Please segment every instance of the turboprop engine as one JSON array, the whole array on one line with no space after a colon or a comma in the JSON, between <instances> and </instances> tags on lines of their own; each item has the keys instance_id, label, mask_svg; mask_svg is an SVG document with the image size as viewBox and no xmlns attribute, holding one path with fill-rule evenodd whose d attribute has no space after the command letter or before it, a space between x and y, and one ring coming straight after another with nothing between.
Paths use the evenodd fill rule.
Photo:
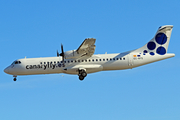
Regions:
<instances>
[{"instance_id":1,"label":"turboprop engine","mask_svg":"<svg viewBox=\"0 0 180 120\"><path fill-rule=\"evenodd\" d=\"M94 54L95 48L96 46L94 44L96 39L92 38L88 38L84 40L84 41L77 50L72 50L64 52L63 46L61 43L61 51L63 51L59 54L58 50L57 53L57 57L62 56L62 60L64 64L64 60L67 59L75 59L80 58L86 56L90 57Z\"/></svg>"},{"instance_id":2,"label":"turboprop engine","mask_svg":"<svg viewBox=\"0 0 180 120\"><path fill-rule=\"evenodd\" d=\"M64 52L64 55L65 59L72 59L77 58L81 56L81 54L78 54L76 50L72 50Z\"/></svg>"},{"instance_id":3,"label":"turboprop engine","mask_svg":"<svg viewBox=\"0 0 180 120\"><path fill-rule=\"evenodd\" d=\"M62 56L63 62L64 64L64 59L72 59L77 58L81 56L82 56L82 54L78 54L76 50L72 50L64 52L62 43L61 45L61 49L62 53L59 53L57 50L57 57Z\"/></svg>"}]
</instances>

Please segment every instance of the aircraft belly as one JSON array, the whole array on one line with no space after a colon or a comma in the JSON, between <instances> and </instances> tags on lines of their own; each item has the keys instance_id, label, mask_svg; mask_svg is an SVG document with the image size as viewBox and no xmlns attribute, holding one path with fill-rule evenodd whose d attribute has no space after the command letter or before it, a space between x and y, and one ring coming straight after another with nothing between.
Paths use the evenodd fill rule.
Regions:
<instances>
[{"instance_id":1,"label":"aircraft belly","mask_svg":"<svg viewBox=\"0 0 180 120\"><path fill-rule=\"evenodd\" d=\"M78 65L70 67L68 67L64 68L63 72L69 74L79 74L79 69L83 69L87 72L85 73L91 73L98 72L103 70L103 66L101 65L96 64L93 64L89 65Z\"/></svg>"}]
</instances>

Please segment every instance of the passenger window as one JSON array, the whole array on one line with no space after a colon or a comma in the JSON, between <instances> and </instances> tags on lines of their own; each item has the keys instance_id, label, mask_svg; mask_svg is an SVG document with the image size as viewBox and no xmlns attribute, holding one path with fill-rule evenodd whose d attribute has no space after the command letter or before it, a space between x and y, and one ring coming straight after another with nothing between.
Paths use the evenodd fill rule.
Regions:
<instances>
[{"instance_id":1,"label":"passenger window","mask_svg":"<svg viewBox=\"0 0 180 120\"><path fill-rule=\"evenodd\" d=\"M102 60L105 61L105 59Z\"/></svg>"},{"instance_id":2,"label":"passenger window","mask_svg":"<svg viewBox=\"0 0 180 120\"><path fill-rule=\"evenodd\" d=\"M59 60L57 63L59 64Z\"/></svg>"},{"instance_id":3,"label":"passenger window","mask_svg":"<svg viewBox=\"0 0 180 120\"><path fill-rule=\"evenodd\" d=\"M80 60L77 61L80 62Z\"/></svg>"},{"instance_id":4,"label":"passenger window","mask_svg":"<svg viewBox=\"0 0 180 120\"><path fill-rule=\"evenodd\" d=\"M108 62L108 59L107 60Z\"/></svg>"},{"instance_id":5,"label":"passenger window","mask_svg":"<svg viewBox=\"0 0 180 120\"><path fill-rule=\"evenodd\" d=\"M73 62L73 60L70 61Z\"/></svg>"},{"instance_id":6,"label":"passenger window","mask_svg":"<svg viewBox=\"0 0 180 120\"><path fill-rule=\"evenodd\" d=\"M94 62L94 59L91 60Z\"/></svg>"},{"instance_id":7,"label":"passenger window","mask_svg":"<svg viewBox=\"0 0 180 120\"><path fill-rule=\"evenodd\" d=\"M81 61L84 62L84 60Z\"/></svg>"},{"instance_id":8,"label":"passenger window","mask_svg":"<svg viewBox=\"0 0 180 120\"><path fill-rule=\"evenodd\" d=\"M118 59L119 58L115 59L118 60Z\"/></svg>"},{"instance_id":9,"label":"passenger window","mask_svg":"<svg viewBox=\"0 0 180 120\"><path fill-rule=\"evenodd\" d=\"M67 62L70 63L70 61Z\"/></svg>"},{"instance_id":10,"label":"passenger window","mask_svg":"<svg viewBox=\"0 0 180 120\"><path fill-rule=\"evenodd\" d=\"M66 63L66 61L63 62Z\"/></svg>"},{"instance_id":11,"label":"passenger window","mask_svg":"<svg viewBox=\"0 0 180 120\"><path fill-rule=\"evenodd\" d=\"M56 64L56 61L53 62Z\"/></svg>"},{"instance_id":12,"label":"passenger window","mask_svg":"<svg viewBox=\"0 0 180 120\"><path fill-rule=\"evenodd\" d=\"M122 60L122 58L119 59Z\"/></svg>"},{"instance_id":13,"label":"passenger window","mask_svg":"<svg viewBox=\"0 0 180 120\"><path fill-rule=\"evenodd\" d=\"M90 58L89 61L90 62L91 62Z\"/></svg>"},{"instance_id":14,"label":"passenger window","mask_svg":"<svg viewBox=\"0 0 180 120\"><path fill-rule=\"evenodd\" d=\"M110 57L110 62L112 60Z\"/></svg>"},{"instance_id":15,"label":"passenger window","mask_svg":"<svg viewBox=\"0 0 180 120\"><path fill-rule=\"evenodd\" d=\"M115 58L112 59L115 60Z\"/></svg>"},{"instance_id":16,"label":"passenger window","mask_svg":"<svg viewBox=\"0 0 180 120\"><path fill-rule=\"evenodd\" d=\"M76 59L75 62L77 62Z\"/></svg>"},{"instance_id":17,"label":"passenger window","mask_svg":"<svg viewBox=\"0 0 180 120\"><path fill-rule=\"evenodd\" d=\"M122 59L125 60L125 58Z\"/></svg>"},{"instance_id":18,"label":"passenger window","mask_svg":"<svg viewBox=\"0 0 180 120\"><path fill-rule=\"evenodd\" d=\"M101 61L101 59L98 60Z\"/></svg>"},{"instance_id":19,"label":"passenger window","mask_svg":"<svg viewBox=\"0 0 180 120\"><path fill-rule=\"evenodd\" d=\"M87 62L87 60L84 61Z\"/></svg>"},{"instance_id":20,"label":"passenger window","mask_svg":"<svg viewBox=\"0 0 180 120\"><path fill-rule=\"evenodd\" d=\"M95 60L98 61L98 59Z\"/></svg>"}]
</instances>

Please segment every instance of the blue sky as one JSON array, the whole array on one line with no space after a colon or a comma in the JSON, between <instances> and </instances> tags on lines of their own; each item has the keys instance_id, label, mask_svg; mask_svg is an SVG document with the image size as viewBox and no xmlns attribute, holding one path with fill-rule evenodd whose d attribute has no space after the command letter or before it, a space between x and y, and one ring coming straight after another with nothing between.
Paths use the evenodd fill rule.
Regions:
<instances>
[{"instance_id":1,"label":"blue sky","mask_svg":"<svg viewBox=\"0 0 180 120\"><path fill-rule=\"evenodd\" d=\"M0 0L0 51L1 55L0 74L0 120L30 120L34 119L55 120L90 120L94 119L101 120L117 120L121 119L126 120L167 120L171 119L176 120L180 120L180 87L179 66L180 55L179 42L180 15L179 0L153 0L149 1L139 0L134 1L126 0L127 1L115 0L110 1L104 0L94 0L88 1L78 0L74 1L70 0L55 0L51 1L43 0L35 1L37 0L10 0L8 1ZM101 72L88 75L84 81L79 81L77 76L62 74L19 76L17 82L13 82L13 77L4 73L3 70L15 60L21 58L45 57L56 56L56 49L60 50L60 44L63 43L65 51L70 50L77 49L84 39L90 37L96 38L96 47L95 54L113 53L117 53L135 49L140 47L147 43L155 34L159 26L164 25L174 25L170 43L168 50L169 53L175 53L176 57L129 70Z\"/></svg>"}]
</instances>

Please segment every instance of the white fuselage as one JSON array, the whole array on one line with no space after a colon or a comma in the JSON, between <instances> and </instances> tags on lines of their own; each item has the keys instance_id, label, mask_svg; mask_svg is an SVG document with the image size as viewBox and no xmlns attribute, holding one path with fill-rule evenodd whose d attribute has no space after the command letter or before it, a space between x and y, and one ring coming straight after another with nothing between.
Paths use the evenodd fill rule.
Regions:
<instances>
[{"instance_id":1,"label":"white fuselage","mask_svg":"<svg viewBox=\"0 0 180 120\"><path fill-rule=\"evenodd\" d=\"M65 66L63 66L62 59L62 57L56 57L36 58L28 58L20 59L16 60L21 62L22 63L13 64L8 67L5 69L6 73L13 75L25 75L44 74L62 73L73 74L78 74L78 69L85 68L87 73L92 73L102 71L111 70L115 70L130 69L136 67L153 62L176 56L175 55L175 54L157 55L152 56L148 54L135 53L131 51L132 52L128 52L116 54L103 54L93 55L92 57L85 59L65 59Z\"/></svg>"},{"instance_id":2,"label":"white fuselage","mask_svg":"<svg viewBox=\"0 0 180 120\"><path fill-rule=\"evenodd\" d=\"M96 39L92 38L89 38L85 39L78 49L65 52L64 53L63 46L64 45L61 45L61 49L62 53L60 55L58 51L57 50L57 55L58 57L36 58L29 58L19 59L15 61L8 67L3 71L14 76L14 81L16 81L17 74L18 75L25 75L44 74L63 73L70 74L74 74L78 75L80 80L83 80L87 75L87 74L101 71L114 70L130 69L147 64L161 60L173 57L176 55L167 53L168 48L171 35L171 34L173 27L172 25L166 25L158 28L158 30L153 38L146 44L140 48L130 51L122 53L112 54L102 54L94 55L95 49L96 48L95 43Z\"/></svg>"}]
</instances>

